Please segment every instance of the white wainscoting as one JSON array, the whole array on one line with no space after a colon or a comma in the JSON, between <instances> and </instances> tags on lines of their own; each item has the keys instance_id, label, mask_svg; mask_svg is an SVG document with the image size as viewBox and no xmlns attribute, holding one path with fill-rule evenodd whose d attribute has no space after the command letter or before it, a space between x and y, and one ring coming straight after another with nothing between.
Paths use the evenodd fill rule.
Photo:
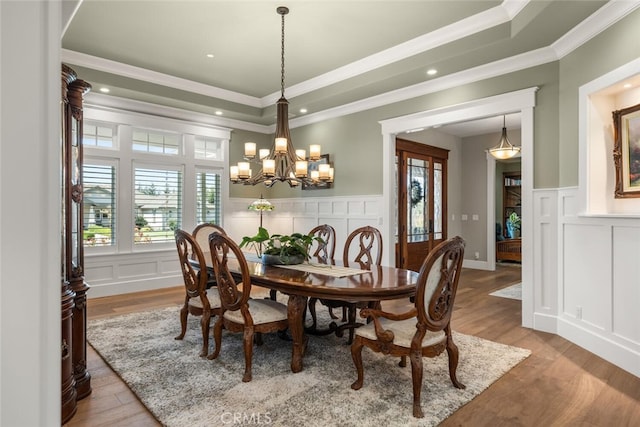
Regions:
<instances>
[{"instance_id":1,"label":"white wainscoting","mask_svg":"<svg viewBox=\"0 0 640 427\"><path fill-rule=\"evenodd\" d=\"M176 250L168 250L122 254L110 254L85 256L85 279L91 288L87 293L87 298L94 298L181 285L183 280Z\"/></svg>"},{"instance_id":2,"label":"white wainscoting","mask_svg":"<svg viewBox=\"0 0 640 427\"><path fill-rule=\"evenodd\" d=\"M622 217L611 215L588 216L579 214L578 188L558 190L558 240L557 333L562 336L635 375L640 377L640 281L640 217Z\"/></svg>"},{"instance_id":3,"label":"white wainscoting","mask_svg":"<svg viewBox=\"0 0 640 427\"><path fill-rule=\"evenodd\" d=\"M336 231L336 259L342 259L342 252L347 235L356 228L369 225L378 228L382 227L382 196L371 196L325 197L303 198L277 199L270 200L275 206L274 211L263 213L263 225L272 234L290 234L294 232L307 232L317 225L328 224L334 227ZM235 198L226 203L224 229L234 240L239 241L245 236L256 234L259 223L259 213L246 209L254 199ZM385 242L384 251L394 251L394 245Z\"/></svg>"}]
</instances>

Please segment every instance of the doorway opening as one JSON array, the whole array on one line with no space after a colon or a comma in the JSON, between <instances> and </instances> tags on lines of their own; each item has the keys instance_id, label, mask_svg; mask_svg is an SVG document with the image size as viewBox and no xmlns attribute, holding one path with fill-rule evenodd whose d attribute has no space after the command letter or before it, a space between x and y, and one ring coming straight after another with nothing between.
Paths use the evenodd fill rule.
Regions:
<instances>
[{"instance_id":1,"label":"doorway opening","mask_svg":"<svg viewBox=\"0 0 640 427\"><path fill-rule=\"evenodd\" d=\"M526 89L431 110L387 120L381 122L383 138L383 190L382 231L384 240L393 242L396 238L395 197L395 155L396 135L421 128L426 129L453 123L516 112L521 113L522 198L522 214L527 218L533 218L533 128L536 87ZM522 326L533 327L533 306L534 284L532 260L533 256L532 242L533 238L533 220L522 223L523 246L522 250ZM493 213L488 215L487 228L492 230L495 226L495 192L491 191L487 195L489 204ZM487 246L493 248L492 252L488 252L488 267L495 270L495 239L487 239ZM394 253L387 253L382 262L386 265L395 265ZM495 161L487 160L487 166L493 168L492 172L495 180ZM452 193L461 189L449 187L449 199ZM462 213L449 211L449 217Z\"/></svg>"}]
</instances>

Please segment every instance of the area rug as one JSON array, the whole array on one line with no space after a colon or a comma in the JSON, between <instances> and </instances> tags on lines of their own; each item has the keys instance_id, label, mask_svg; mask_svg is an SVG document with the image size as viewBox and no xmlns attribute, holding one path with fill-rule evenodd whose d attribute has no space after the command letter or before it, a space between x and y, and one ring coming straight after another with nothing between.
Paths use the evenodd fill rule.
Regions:
<instances>
[{"instance_id":1,"label":"area rug","mask_svg":"<svg viewBox=\"0 0 640 427\"><path fill-rule=\"evenodd\" d=\"M489 295L494 296L518 300L522 300L522 283L517 283L498 290L489 294Z\"/></svg>"},{"instance_id":2,"label":"area rug","mask_svg":"<svg viewBox=\"0 0 640 427\"><path fill-rule=\"evenodd\" d=\"M198 319L190 316L186 338L180 342L173 339L179 332L178 307L90 321L87 334L89 342L162 424L169 427L180 427L265 424L273 426L435 426L471 400L530 354L529 350L513 347L458 333L453 337L461 352L457 376L466 386L465 391L454 388L449 379L446 352L433 359L425 358L422 403L425 419L412 418L412 389L410 364L405 368L398 367L398 358L380 355L363 348L364 387L356 392L349 387L357 376L345 338L310 336L304 360L304 371L294 374L290 371L291 343L274 334L264 335L264 345L253 348L253 380L247 384L241 381L244 369L241 334L224 333L220 355L216 361L198 357L201 343ZM319 310L320 323L328 320L327 310Z\"/></svg>"}]
</instances>

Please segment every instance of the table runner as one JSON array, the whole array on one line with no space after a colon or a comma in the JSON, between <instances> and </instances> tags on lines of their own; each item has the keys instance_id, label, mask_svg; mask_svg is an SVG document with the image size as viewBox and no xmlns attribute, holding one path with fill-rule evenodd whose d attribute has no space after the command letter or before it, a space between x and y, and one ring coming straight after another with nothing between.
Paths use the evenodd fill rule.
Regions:
<instances>
[{"instance_id":1,"label":"table runner","mask_svg":"<svg viewBox=\"0 0 640 427\"><path fill-rule=\"evenodd\" d=\"M287 265L273 265L276 267L284 268L325 275L340 278L369 272L368 270L364 270L326 264L304 263L303 264Z\"/></svg>"}]
</instances>

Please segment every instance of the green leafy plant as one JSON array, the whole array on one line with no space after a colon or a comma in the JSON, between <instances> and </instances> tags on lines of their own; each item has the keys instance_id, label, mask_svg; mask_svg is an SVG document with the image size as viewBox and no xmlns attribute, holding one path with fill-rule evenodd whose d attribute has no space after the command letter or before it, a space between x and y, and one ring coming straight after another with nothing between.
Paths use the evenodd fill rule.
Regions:
<instances>
[{"instance_id":1,"label":"green leafy plant","mask_svg":"<svg viewBox=\"0 0 640 427\"><path fill-rule=\"evenodd\" d=\"M509 219L514 229L518 229L519 230L521 226L521 219L515 211L510 214Z\"/></svg>"},{"instance_id":2,"label":"green leafy plant","mask_svg":"<svg viewBox=\"0 0 640 427\"><path fill-rule=\"evenodd\" d=\"M244 236L239 246L242 248L248 246L252 246L259 257L263 254L274 255L284 258L296 256L302 256L305 260L309 258L308 249L314 241L324 243L323 238L311 235L306 235L299 233L294 233L290 235L284 235L278 234L270 235L268 231L263 227L259 227L257 235L251 236Z\"/></svg>"}]
</instances>

